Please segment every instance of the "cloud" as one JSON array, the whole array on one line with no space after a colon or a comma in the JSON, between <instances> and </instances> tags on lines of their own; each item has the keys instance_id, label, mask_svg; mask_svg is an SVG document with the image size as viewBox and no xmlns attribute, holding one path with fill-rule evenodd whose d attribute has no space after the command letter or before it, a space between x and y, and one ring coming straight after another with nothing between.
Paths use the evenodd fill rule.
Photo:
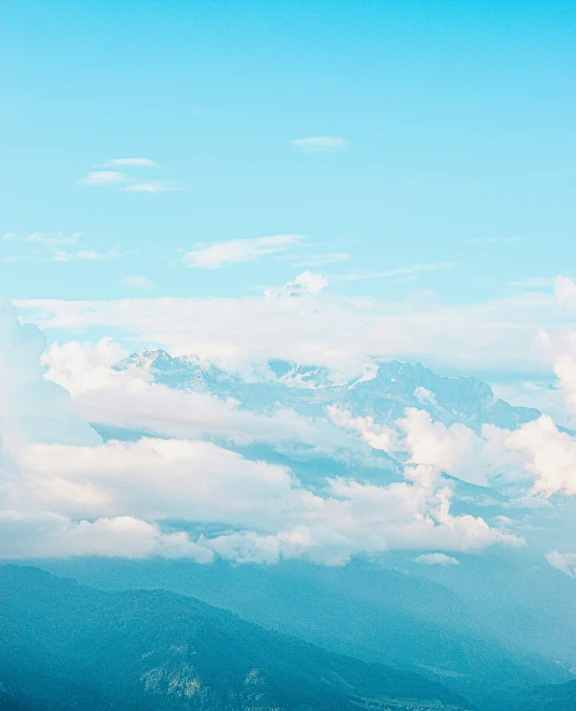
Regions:
<instances>
[{"instance_id":1,"label":"cloud","mask_svg":"<svg viewBox=\"0 0 576 711\"><path fill-rule=\"evenodd\" d=\"M432 264L416 264L403 268L394 269L375 272L355 272L342 275L342 278L348 281L370 280L374 279L400 277L413 277L418 274L424 272L453 269L457 267L457 264L453 262L440 262Z\"/></svg>"},{"instance_id":2,"label":"cloud","mask_svg":"<svg viewBox=\"0 0 576 711\"><path fill-rule=\"evenodd\" d=\"M235 403L196 393L179 393L134 377L135 373L113 371L108 365L121 354L110 340L94 345L75 343L52 347L44 358L49 376L78 394L72 399L60 386L42 379L39 358L45 343L37 328L20 326L11 307L5 304L0 322L0 428L3 482L0 515L0 554L5 557L92 555L143 557L151 555L187 556L207 563L215 554L243 562L302 557L324 564L341 564L357 554L376 554L392 549L463 551L481 550L493 544L519 545L522 540L503 529L492 527L481 518L450 513L452 492L436 466L406 465L403 480L385 486L334 476L313 487L298 479L288 467L247 458L216 442L198 438L203 433L268 442L290 437L332 447L345 438L330 423L310 421L285 411L260 416L236 409ZM144 438L134 442L102 441L77 413L99 411L105 421L162 428L167 438Z\"/></svg>"},{"instance_id":3,"label":"cloud","mask_svg":"<svg viewBox=\"0 0 576 711\"><path fill-rule=\"evenodd\" d=\"M185 266L190 268L217 269L229 264L253 262L262 257L281 253L295 246L304 238L300 235L288 234L248 239L239 239L216 243L206 246L199 245L193 250L182 254L182 261Z\"/></svg>"},{"instance_id":4,"label":"cloud","mask_svg":"<svg viewBox=\"0 0 576 711\"><path fill-rule=\"evenodd\" d=\"M50 247L77 243L79 238L83 234L80 232L74 233L68 236L61 233L50 233L34 232L23 238L22 242L44 245Z\"/></svg>"},{"instance_id":5,"label":"cloud","mask_svg":"<svg viewBox=\"0 0 576 711\"><path fill-rule=\"evenodd\" d=\"M153 181L138 181L122 187L121 190L128 192L141 192L155 194L153 193L172 191L178 191L184 188L180 185L172 181L163 180Z\"/></svg>"},{"instance_id":6,"label":"cloud","mask_svg":"<svg viewBox=\"0 0 576 711\"><path fill-rule=\"evenodd\" d=\"M67 252L60 250L54 252L50 261L64 262L77 261L110 261L124 258L125 254L121 250L120 246L116 245L106 252L99 252L95 250L87 249L79 250L75 252Z\"/></svg>"},{"instance_id":7,"label":"cloud","mask_svg":"<svg viewBox=\"0 0 576 711\"><path fill-rule=\"evenodd\" d=\"M46 345L44 337L38 328L31 324L19 325L14 308L5 300L0 298L0 471L11 446L17 447L26 442L54 442L95 444L101 439L88 424L72 412L67 392L56 384L43 380L39 359Z\"/></svg>"},{"instance_id":8,"label":"cloud","mask_svg":"<svg viewBox=\"0 0 576 711\"><path fill-rule=\"evenodd\" d=\"M190 558L199 563L211 562L214 556L211 550L194 543L185 532L163 533L159 526L128 516L75 521L56 513L37 513L25 514L14 511L0 511L0 559L91 556L136 559L159 555L169 558Z\"/></svg>"},{"instance_id":9,"label":"cloud","mask_svg":"<svg viewBox=\"0 0 576 711\"><path fill-rule=\"evenodd\" d=\"M105 186L122 184L126 183L129 179L124 173L116 171L111 171L97 170L89 173L83 178L78 181L80 184L89 185L96 185Z\"/></svg>"},{"instance_id":10,"label":"cloud","mask_svg":"<svg viewBox=\"0 0 576 711\"><path fill-rule=\"evenodd\" d=\"M554 360L554 372L558 379L560 388L563 394L568 412L572 414L576 414L576 360L568 355L558 355Z\"/></svg>"},{"instance_id":11,"label":"cloud","mask_svg":"<svg viewBox=\"0 0 576 711\"><path fill-rule=\"evenodd\" d=\"M349 260L352 256L348 253L338 252L332 252L328 253L324 253L305 255L296 255L289 257L295 266L300 266L317 267Z\"/></svg>"},{"instance_id":12,"label":"cloud","mask_svg":"<svg viewBox=\"0 0 576 711\"><path fill-rule=\"evenodd\" d=\"M14 263L23 261L36 262L58 262L89 261L107 261L124 258L124 254L118 244L105 252L85 248L76 250L70 249L70 245L76 245L83 233L79 232L68 235L61 233L53 233L35 232L19 239L15 234L11 241L18 244L27 245L27 251L19 254L14 254L4 257L2 261Z\"/></svg>"},{"instance_id":13,"label":"cloud","mask_svg":"<svg viewBox=\"0 0 576 711\"><path fill-rule=\"evenodd\" d=\"M158 163L152 160L144 158L116 158L108 161L103 165L108 166L119 166L142 167L151 167L155 168L160 167Z\"/></svg>"},{"instance_id":14,"label":"cloud","mask_svg":"<svg viewBox=\"0 0 576 711\"><path fill-rule=\"evenodd\" d=\"M336 553L333 547L325 551L316 539L318 531L338 542L339 563L359 553L377 554L390 549L429 549L455 551L480 550L494 544L518 545L522 541L518 537L489 526L483 519L470 516L453 516L450 512L450 491L436 470L424 467L408 468L405 481L383 486L360 483L352 479L328 479L325 494L314 493L293 476L286 467L245 459L240 455L209 442L145 439L137 442L111 442L93 447L57 445L31 445L20 451L17 461L25 475L22 485L13 491L14 500L27 500L28 511L57 511L60 515L76 520L130 517L158 524L175 520L203 526L208 524L235 529L234 533L217 534L215 543L205 536L196 541L218 550L228 535L278 539L280 557L307 557L311 552L317 562L332 562Z\"/></svg>"},{"instance_id":15,"label":"cloud","mask_svg":"<svg viewBox=\"0 0 576 711\"><path fill-rule=\"evenodd\" d=\"M373 449L380 450L388 453L397 447L396 434L391 428L374 424L374 418L370 416L364 417L352 417L349 412L336 405L327 407L327 413L330 419L337 425L346 429L358 432L363 442L367 444Z\"/></svg>"},{"instance_id":16,"label":"cloud","mask_svg":"<svg viewBox=\"0 0 576 711\"><path fill-rule=\"evenodd\" d=\"M5 241L11 241L15 239L17 235L13 232L8 232L4 234L2 238Z\"/></svg>"},{"instance_id":17,"label":"cloud","mask_svg":"<svg viewBox=\"0 0 576 711\"><path fill-rule=\"evenodd\" d=\"M559 431L550 417L545 415L535 421L527 423L517 430L508 435L506 441L509 447L523 452L527 458L526 470L535 477L533 493L547 497L560 493L570 496L576 495L576 439L563 432Z\"/></svg>"},{"instance_id":18,"label":"cloud","mask_svg":"<svg viewBox=\"0 0 576 711\"><path fill-rule=\"evenodd\" d=\"M182 190L184 186L171 180L149 180L134 176L125 172L113 170L104 170L98 169L89 173L76 182L82 185L112 187L127 192L156 193L161 192ZM154 161L143 158L115 158L104 163L103 167L159 168L159 165Z\"/></svg>"},{"instance_id":19,"label":"cloud","mask_svg":"<svg viewBox=\"0 0 576 711\"><path fill-rule=\"evenodd\" d=\"M127 286L137 289L144 290L152 290L156 288L156 284L150 279L144 276L136 275L130 275L122 278L122 283Z\"/></svg>"},{"instance_id":20,"label":"cloud","mask_svg":"<svg viewBox=\"0 0 576 711\"><path fill-rule=\"evenodd\" d=\"M553 567L559 570L572 578L576 578L576 553L561 553L555 550L549 553L546 557L547 562Z\"/></svg>"},{"instance_id":21,"label":"cloud","mask_svg":"<svg viewBox=\"0 0 576 711\"><path fill-rule=\"evenodd\" d=\"M520 243L524 241L522 237L484 237L482 238L469 238L466 240L468 243L487 244L514 243Z\"/></svg>"},{"instance_id":22,"label":"cloud","mask_svg":"<svg viewBox=\"0 0 576 711\"><path fill-rule=\"evenodd\" d=\"M444 566L455 565L459 565L459 561L457 558L441 553L431 553L429 554L424 554L417 557L414 562L423 564L428 565L439 565Z\"/></svg>"},{"instance_id":23,"label":"cloud","mask_svg":"<svg viewBox=\"0 0 576 711\"><path fill-rule=\"evenodd\" d=\"M458 305L443 303L427 294L420 297L416 294L403 301L382 301L372 298L347 297L324 290L312 298L305 295L299 299L274 299L258 296L234 298L140 298L100 301L30 300L16 302L28 319L34 320L44 329L92 330L104 336L114 330L130 340L156 344L174 354L195 353L227 369L245 371L274 359L321 365L352 376L361 372L363 364L375 358L395 358L411 361L422 359L431 367L440 364L444 369L465 370L474 369L549 374L549 365L558 352L576 352L576 343L565 342L573 327L568 314L560 318L554 294L530 291L518 292L505 298ZM223 263L221 255L209 255L206 262L211 265ZM546 336L538 335L544 324Z\"/></svg>"},{"instance_id":24,"label":"cloud","mask_svg":"<svg viewBox=\"0 0 576 711\"><path fill-rule=\"evenodd\" d=\"M315 137L309 137L291 140L291 145L295 148L303 152L328 152L338 150L340 150L349 146L349 141L339 137L325 136L317 136Z\"/></svg>"},{"instance_id":25,"label":"cloud","mask_svg":"<svg viewBox=\"0 0 576 711\"><path fill-rule=\"evenodd\" d=\"M102 339L95 344L73 341L60 345L55 341L41 357L41 362L46 368L44 375L46 380L56 383L64 388L74 396L84 392L103 389L116 378L120 375L111 369L113 365L128 355L127 351L108 337Z\"/></svg>"},{"instance_id":26,"label":"cloud","mask_svg":"<svg viewBox=\"0 0 576 711\"><path fill-rule=\"evenodd\" d=\"M570 278L563 276L557 276L555 280L555 294L557 299L560 304L572 303L576 303L576 283Z\"/></svg>"}]
</instances>

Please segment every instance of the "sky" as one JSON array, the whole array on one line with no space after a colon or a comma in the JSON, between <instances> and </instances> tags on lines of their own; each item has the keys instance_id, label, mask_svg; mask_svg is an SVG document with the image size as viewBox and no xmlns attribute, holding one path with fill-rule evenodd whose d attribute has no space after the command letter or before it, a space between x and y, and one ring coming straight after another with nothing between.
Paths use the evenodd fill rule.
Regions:
<instances>
[{"instance_id":1,"label":"sky","mask_svg":"<svg viewBox=\"0 0 576 711\"><path fill-rule=\"evenodd\" d=\"M335 294L401 301L414 293L431 294L450 304L468 304L517 294L520 284L543 289L557 274L575 275L569 259L574 232L575 147L574 42L576 11L571 2L350 2L224 2L130 1L35 2L6 0L0 9L1 137L0 284L11 299L111 300L136 296L237 297L261 294L307 269L325 276ZM185 256L216 243L284 236L276 244L242 243L228 262Z\"/></svg>"}]
</instances>

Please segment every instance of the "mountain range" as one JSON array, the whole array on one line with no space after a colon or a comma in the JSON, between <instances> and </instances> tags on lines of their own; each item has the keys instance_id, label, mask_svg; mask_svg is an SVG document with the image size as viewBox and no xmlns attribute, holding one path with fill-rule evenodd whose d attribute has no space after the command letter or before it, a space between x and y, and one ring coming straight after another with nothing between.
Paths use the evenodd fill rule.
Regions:
<instances>
[{"instance_id":1,"label":"mountain range","mask_svg":"<svg viewBox=\"0 0 576 711\"><path fill-rule=\"evenodd\" d=\"M208 605L197 600L162 591L101 592L46 573L33 567L0 566L0 708L16 711L102 711L109 709L163 711L340 711L364 709L396 711L471 711L472 707L457 694L422 676L328 652L289 636L267 631L226 611Z\"/></svg>"},{"instance_id":2,"label":"mountain range","mask_svg":"<svg viewBox=\"0 0 576 711\"><path fill-rule=\"evenodd\" d=\"M493 424L503 428L514 429L524 423L538 418L541 414L537 409L513 406L495 396L489 385L473 377L447 377L438 375L418 363L414 365L394 360L375 361L364 367L364 374L345 382L338 382L327 368L310 365L300 365L279 360L270 361L264 377L254 380L247 380L236 374L226 371L195 355L173 357L163 350L152 350L130 356L114 366L117 371L140 369L149 372L156 382L176 390L206 392L221 398L232 397L247 409L258 411L266 410L279 402L285 407L307 416L323 416L327 405L340 405L349 410L354 416L373 417L376 423L389 424L404 416L405 407L416 407L428 411L436 420L448 425L459 422L475 429L484 424Z\"/></svg>"}]
</instances>

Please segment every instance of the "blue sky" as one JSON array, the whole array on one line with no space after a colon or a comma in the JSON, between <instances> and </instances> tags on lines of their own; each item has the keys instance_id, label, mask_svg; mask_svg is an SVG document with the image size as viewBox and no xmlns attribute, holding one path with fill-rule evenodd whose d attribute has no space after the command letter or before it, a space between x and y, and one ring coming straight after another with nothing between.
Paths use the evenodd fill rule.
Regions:
<instances>
[{"instance_id":1,"label":"blue sky","mask_svg":"<svg viewBox=\"0 0 576 711\"><path fill-rule=\"evenodd\" d=\"M6 1L0 11L2 72L0 118L2 148L0 233L15 236L0 243L2 291L12 298L113 299L143 293L128 276L145 277L157 286L147 294L178 296L238 296L283 283L307 267L328 276L332 291L388 299L431 288L448 302L463 303L510 294L512 282L574 272L569 258L574 235L575 144L574 137L575 6L567 2L240 2L57 2ZM275 235L303 235L299 247L219 269L185 268L180 257L198 244ZM125 182L96 185L80 182L94 171L122 172ZM317 137L342 139L315 151L292 141ZM120 166L108 163L123 158L146 158L159 166ZM52 262L56 248L82 257ZM414 265L441 266L399 275L392 273ZM383 277L349 280L345 276L385 273ZM158 192L120 189L145 184ZM39 232L44 244L23 240Z\"/></svg>"}]
</instances>

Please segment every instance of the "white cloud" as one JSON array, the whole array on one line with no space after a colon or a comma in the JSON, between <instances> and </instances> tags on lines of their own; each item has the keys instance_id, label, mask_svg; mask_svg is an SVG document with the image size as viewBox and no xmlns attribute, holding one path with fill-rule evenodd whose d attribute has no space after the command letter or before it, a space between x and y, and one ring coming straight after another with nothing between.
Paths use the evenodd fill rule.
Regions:
<instances>
[{"instance_id":1,"label":"white cloud","mask_svg":"<svg viewBox=\"0 0 576 711\"><path fill-rule=\"evenodd\" d=\"M571 414L576 415L576 360L568 355L558 355L554 361L554 371L559 381L559 385L564 397L567 409Z\"/></svg>"},{"instance_id":2,"label":"white cloud","mask_svg":"<svg viewBox=\"0 0 576 711\"><path fill-rule=\"evenodd\" d=\"M466 241L469 243L489 244L510 243L520 243L524 241L521 237L483 237L481 238L468 238Z\"/></svg>"},{"instance_id":3,"label":"white cloud","mask_svg":"<svg viewBox=\"0 0 576 711\"><path fill-rule=\"evenodd\" d=\"M93 345L76 343L52 346L44 359L49 368L47 375L78 394L71 400L56 384L42 380L38 359L45 342L36 328L20 326L6 304L0 322L0 433L4 482L0 515L0 552L4 557L90 555L141 557L150 555L187 556L206 562L215 554L241 561L269 561L302 556L319 563L340 564L359 553L376 554L395 548L437 551L473 551L495 544L520 545L521 539L474 516L451 514L452 491L437 466L418 464L406 466L403 480L382 486L343 477L329 478L313 488L296 478L288 467L248 459L214 442L197 439L204 434L224 440L275 442L290 438L333 450L347 440L331 423L304 419L284 410L264 416L238 410L235 404L198 393L180 393L144 381L133 373L112 371L111 363L122 354L110 340ZM135 442L102 442L93 430L70 409L71 402L76 412L97 416L107 423L157 429L173 439L144 438ZM369 419L344 417L343 424L359 432L371 446L378 445L382 434ZM205 523L217 529L210 537L200 532Z\"/></svg>"},{"instance_id":4,"label":"white cloud","mask_svg":"<svg viewBox=\"0 0 576 711\"><path fill-rule=\"evenodd\" d=\"M557 551L551 551L546 557L547 562L553 567L559 570L572 578L576 578L576 553L561 553Z\"/></svg>"},{"instance_id":5,"label":"white cloud","mask_svg":"<svg viewBox=\"0 0 576 711\"><path fill-rule=\"evenodd\" d=\"M138 181L122 187L121 190L128 192L141 192L154 194L159 192L176 191L184 189L181 185L172 181L162 180L153 181L147 180L149 181Z\"/></svg>"},{"instance_id":6,"label":"white cloud","mask_svg":"<svg viewBox=\"0 0 576 711\"><path fill-rule=\"evenodd\" d=\"M443 303L429 294L412 296L405 301L381 301L372 298L344 297L325 290L311 299L273 299L262 297L222 298L140 298L103 301L28 300L16 302L26 315L45 329L92 329L104 336L113 329L133 341L156 344L175 354L195 353L228 369L245 370L274 358L320 365L353 375L372 358L397 358L410 361L422 359L433 368L436 364L459 371L475 369L549 374L549 364L560 348L550 345L567 337L572 327L570 319L559 319L554 294L528 291L497 300L456 306ZM206 264L222 264L225 255L208 254ZM542 325L546 326L546 338L537 335ZM570 347L576 352L576 339L573 345L563 344L562 351Z\"/></svg>"},{"instance_id":7,"label":"white cloud","mask_svg":"<svg viewBox=\"0 0 576 711\"><path fill-rule=\"evenodd\" d=\"M103 165L110 166L119 166L142 167L159 167L158 163L152 160L144 158L116 158L108 161Z\"/></svg>"},{"instance_id":8,"label":"white cloud","mask_svg":"<svg viewBox=\"0 0 576 711\"><path fill-rule=\"evenodd\" d=\"M313 272L306 270L294 278L290 281L300 284L308 291L313 294L318 293L328 286L328 280L324 275Z\"/></svg>"},{"instance_id":9,"label":"white cloud","mask_svg":"<svg viewBox=\"0 0 576 711\"><path fill-rule=\"evenodd\" d=\"M60 250L53 251L51 261L63 262L78 261L108 261L125 258L125 254L121 250L120 246L116 245L106 252L100 252L90 249L84 249L73 252L67 252Z\"/></svg>"},{"instance_id":10,"label":"white cloud","mask_svg":"<svg viewBox=\"0 0 576 711\"><path fill-rule=\"evenodd\" d=\"M149 180L134 176L124 172L113 170L96 170L90 172L77 182L82 185L103 186L113 187L126 192L156 193L169 191L182 190L183 186L171 180ZM105 167L159 168L158 164L151 160L143 158L117 158L104 163Z\"/></svg>"},{"instance_id":11,"label":"white cloud","mask_svg":"<svg viewBox=\"0 0 576 711\"><path fill-rule=\"evenodd\" d=\"M214 557L212 551L193 542L185 532L163 533L158 525L127 516L74 521L55 512L24 514L13 511L0 511L0 558L9 559L86 556L117 557L136 559L159 555L169 558L191 558L200 563L210 563Z\"/></svg>"},{"instance_id":12,"label":"white cloud","mask_svg":"<svg viewBox=\"0 0 576 711\"><path fill-rule=\"evenodd\" d=\"M129 179L124 173L116 171L107 171L99 170L90 172L83 178L78 181L79 183L87 185L116 185L126 183Z\"/></svg>"},{"instance_id":13,"label":"white cloud","mask_svg":"<svg viewBox=\"0 0 576 711\"><path fill-rule=\"evenodd\" d=\"M527 458L526 469L535 478L533 490L535 494L549 497L557 493L562 493L568 496L576 496L576 439L563 432L559 431L550 417L545 415L535 421L527 423L507 436L506 442L509 447L523 452Z\"/></svg>"},{"instance_id":14,"label":"white cloud","mask_svg":"<svg viewBox=\"0 0 576 711\"><path fill-rule=\"evenodd\" d=\"M109 338L103 338L95 344L72 341L61 345L55 342L41 358L41 362L47 367L45 378L65 388L73 395L104 388L120 375L111 369L113 365L128 355L124 349Z\"/></svg>"},{"instance_id":15,"label":"white cloud","mask_svg":"<svg viewBox=\"0 0 576 711\"><path fill-rule=\"evenodd\" d=\"M576 303L576 283L570 278L563 276L557 276L555 280L555 294L557 299L560 304L571 303Z\"/></svg>"},{"instance_id":16,"label":"white cloud","mask_svg":"<svg viewBox=\"0 0 576 711\"><path fill-rule=\"evenodd\" d=\"M76 245L82 235L82 231L67 235L63 233L47 233L38 231L21 238L14 235L12 241L30 246L25 253L11 255L3 258L3 261L10 262L28 261L33 262L58 262L89 261L106 261L123 258L124 256L119 245L113 247L104 253L91 249L70 249L70 245Z\"/></svg>"},{"instance_id":17,"label":"white cloud","mask_svg":"<svg viewBox=\"0 0 576 711\"><path fill-rule=\"evenodd\" d=\"M16 317L15 311L7 301L0 299L0 468L9 448L27 442L65 442L94 444L100 440L95 431L71 411L66 391L54 383L43 381L39 359L45 347L45 338L38 328L31 324L21 326Z\"/></svg>"},{"instance_id":18,"label":"white cloud","mask_svg":"<svg viewBox=\"0 0 576 711\"><path fill-rule=\"evenodd\" d=\"M193 250L183 254L182 261L185 266L192 268L217 269L229 264L252 262L264 256L278 254L292 248L304 238L300 235L288 234L248 239L239 239L216 243L206 246L199 245Z\"/></svg>"},{"instance_id":19,"label":"white cloud","mask_svg":"<svg viewBox=\"0 0 576 711\"><path fill-rule=\"evenodd\" d=\"M317 136L291 140L291 145L295 148L304 152L323 152L339 150L350 146L349 141L339 137L327 136Z\"/></svg>"},{"instance_id":20,"label":"white cloud","mask_svg":"<svg viewBox=\"0 0 576 711\"><path fill-rule=\"evenodd\" d=\"M424 554L417 557L414 562L427 565L439 565L444 566L455 565L459 565L459 561L457 558L441 553L436 553Z\"/></svg>"},{"instance_id":21,"label":"white cloud","mask_svg":"<svg viewBox=\"0 0 576 711\"><path fill-rule=\"evenodd\" d=\"M420 386L414 389L414 396L423 404L438 406L435 395L434 393L424 387Z\"/></svg>"},{"instance_id":22,"label":"white cloud","mask_svg":"<svg viewBox=\"0 0 576 711\"><path fill-rule=\"evenodd\" d=\"M4 234L2 238L5 241L11 241L15 239L17 235L13 232L8 232Z\"/></svg>"},{"instance_id":23,"label":"white cloud","mask_svg":"<svg viewBox=\"0 0 576 711\"><path fill-rule=\"evenodd\" d=\"M80 232L74 233L68 236L60 233L50 233L34 232L25 237L22 241L26 243L33 243L43 245L50 247L67 244L74 244L78 242L78 240L82 233Z\"/></svg>"},{"instance_id":24,"label":"white cloud","mask_svg":"<svg viewBox=\"0 0 576 711\"><path fill-rule=\"evenodd\" d=\"M432 264L415 264L407 267L373 272L355 272L343 275L342 278L348 281L355 281L387 278L404 277L408 278L413 277L418 274L424 272L452 269L456 268L457 264L453 262L440 262Z\"/></svg>"},{"instance_id":25,"label":"white cloud","mask_svg":"<svg viewBox=\"0 0 576 711\"><path fill-rule=\"evenodd\" d=\"M363 442L369 445L372 449L390 452L397 447L397 442L396 433L390 428L374 424L374 418L370 416L353 418L349 412L336 405L327 407L327 413L330 419L337 425L346 429L358 432Z\"/></svg>"},{"instance_id":26,"label":"white cloud","mask_svg":"<svg viewBox=\"0 0 576 711\"><path fill-rule=\"evenodd\" d=\"M138 275L130 275L122 278L122 283L127 286L137 289L144 290L152 290L156 288L156 284L150 279L144 276Z\"/></svg>"},{"instance_id":27,"label":"white cloud","mask_svg":"<svg viewBox=\"0 0 576 711\"><path fill-rule=\"evenodd\" d=\"M330 252L328 253L321 253L306 255L295 255L289 257L295 266L317 267L349 260L352 256L348 253L340 252Z\"/></svg>"},{"instance_id":28,"label":"white cloud","mask_svg":"<svg viewBox=\"0 0 576 711\"><path fill-rule=\"evenodd\" d=\"M342 562L362 552L374 554L391 549L424 549L456 551L480 550L496 543L518 546L520 538L489 526L483 519L470 516L453 516L450 512L450 491L434 468L416 467L406 470L406 481L384 486L363 484L351 479L329 479L325 495L315 494L299 482L286 467L247 460L239 455L208 442L147 439L129 443L111 442L94 447L74 447L62 445L30 445L19 452L18 462L26 476L21 487L11 493L15 501L27 500L28 509L39 512L51 510L73 520L131 517L154 523L173 520L215 524L240 530L231 535L266 541L278 540L278 557L312 556L319 562ZM221 551L229 534L222 534L215 543L204 537L197 542ZM325 550L318 538L318 531L333 543Z\"/></svg>"}]
</instances>

